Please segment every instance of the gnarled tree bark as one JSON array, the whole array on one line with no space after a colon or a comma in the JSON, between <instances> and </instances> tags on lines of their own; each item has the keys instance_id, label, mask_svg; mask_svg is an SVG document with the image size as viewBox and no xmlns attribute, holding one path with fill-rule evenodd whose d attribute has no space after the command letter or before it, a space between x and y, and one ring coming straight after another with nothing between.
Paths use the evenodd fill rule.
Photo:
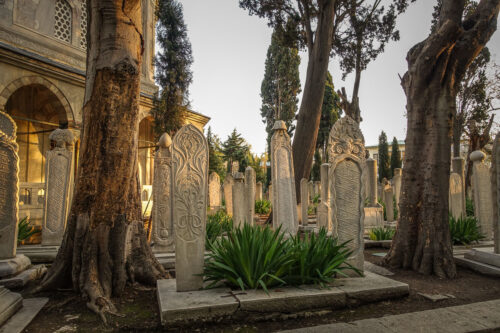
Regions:
<instances>
[{"instance_id":1,"label":"gnarled tree bark","mask_svg":"<svg viewBox=\"0 0 500 333\"><path fill-rule=\"evenodd\" d=\"M165 271L155 258L147 242L141 219L138 174L138 142L140 67L143 50L141 15L141 0L89 0L88 4L89 24L89 41L87 57L87 75L83 113L83 125L78 174L75 186L75 192L63 241L55 260L38 290L70 285L86 299L89 308L99 314L104 322L106 313L115 314L116 310L110 298L121 294L128 282L139 282L153 286L157 279L165 275Z\"/></svg>"},{"instance_id":2,"label":"gnarled tree bark","mask_svg":"<svg viewBox=\"0 0 500 333\"><path fill-rule=\"evenodd\" d=\"M423 274L434 274L440 277L452 278L456 276L456 268L454 263L448 221L448 199L451 146L451 127L456 108L457 87L471 61L475 58L488 41L496 29L496 21L500 6L500 0L481 0L475 12L462 21L465 0L443 0L437 29L427 39L413 47L407 55L408 71L401 80L407 99L408 127L400 203L400 218L390 251L384 261L392 266L412 269Z\"/></svg>"}]
</instances>

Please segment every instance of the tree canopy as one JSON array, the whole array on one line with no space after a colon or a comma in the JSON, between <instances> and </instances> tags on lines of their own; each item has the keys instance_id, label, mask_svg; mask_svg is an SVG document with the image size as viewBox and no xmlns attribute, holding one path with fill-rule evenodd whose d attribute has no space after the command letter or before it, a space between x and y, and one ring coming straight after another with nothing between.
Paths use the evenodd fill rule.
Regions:
<instances>
[{"instance_id":1,"label":"tree canopy","mask_svg":"<svg viewBox=\"0 0 500 333\"><path fill-rule=\"evenodd\" d=\"M209 149L209 173L216 172L219 176L221 180L224 180L226 174L226 170L224 164L224 160L223 162L224 157L221 151L221 143L219 137L215 134L213 134L210 125L207 130L206 136Z\"/></svg>"},{"instance_id":2,"label":"tree canopy","mask_svg":"<svg viewBox=\"0 0 500 333\"><path fill-rule=\"evenodd\" d=\"M320 125L317 139L316 144L316 148L321 150L322 155L320 161L320 162L326 162L326 148L330 131L335 122L340 118L342 114L342 110L340 106L340 98L335 91L332 77L330 73L331 72L327 72L327 77L325 83L325 90L322 104Z\"/></svg>"},{"instance_id":3,"label":"tree canopy","mask_svg":"<svg viewBox=\"0 0 500 333\"><path fill-rule=\"evenodd\" d=\"M391 177L394 176L394 169L399 168L402 166L401 153L399 149L399 145L398 141L396 137L394 137L392 143L391 149L390 170Z\"/></svg>"},{"instance_id":4,"label":"tree canopy","mask_svg":"<svg viewBox=\"0 0 500 333\"><path fill-rule=\"evenodd\" d=\"M382 131L379 137L378 152L378 170L379 182L381 182L383 178L390 179L391 173L389 161L389 157L387 137L386 132Z\"/></svg>"},{"instance_id":5,"label":"tree canopy","mask_svg":"<svg viewBox=\"0 0 500 333\"><path fill-rule=\"evenodd\" d=\"M247 164L247 156L250 150L249 145L241 135L235 128L225 141L222 144L222 152L224 156L224 159L227 163L227 169L229 172L233 161L238 161L240 167L239 171L243 171Z\"/></svg>"}]
</instances>

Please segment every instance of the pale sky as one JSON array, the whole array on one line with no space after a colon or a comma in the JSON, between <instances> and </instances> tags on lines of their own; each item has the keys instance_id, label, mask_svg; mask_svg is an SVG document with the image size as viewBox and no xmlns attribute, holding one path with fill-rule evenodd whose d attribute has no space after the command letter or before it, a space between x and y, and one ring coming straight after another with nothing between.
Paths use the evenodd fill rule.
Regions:
<instances>
[{"instance_id":1,"label":"pale sky","mask_svg":"<svg viewBox=\"0 0 500 333\"><path fill-rule=\"evenodd\" d=\"M260 90L267 50L271 39L272 29L267 26L267 20L248 15L248 11L239 8L237 0L180 0L184 8L184 17L192 47L194 62L192 66L193 82L190 88L191 109L211 117L209 124L214 132L224 141L235 127L249 143L254 153L264 153L266 148L266 132L260 113L261 102ZM405 57L411 47L428 36L433 6L436 1L426 0L419 0L408 9L406 13L399 17L397 25L400 31L401 39L386 46L386 51L377 58L362 75L360 94L361 115L363 119L361 127L367 145L375 145L382 130L386 132L390 142L395 135L399 140L404 140L406 135L406 123L405 112L406 98L400 84L398 74L403 75L407 69ZM349 95L352 90L352 77L347 77L346 82L341 81L341 73L335 58L331 58L329 67L336 89L345 86ZM496 32L488 44L493 56L493 60L500 64L500 33ZM300 73L302 88L305 80L307 61L307 53L301 52L301 60Z\"/></svg>"}]
</instances>

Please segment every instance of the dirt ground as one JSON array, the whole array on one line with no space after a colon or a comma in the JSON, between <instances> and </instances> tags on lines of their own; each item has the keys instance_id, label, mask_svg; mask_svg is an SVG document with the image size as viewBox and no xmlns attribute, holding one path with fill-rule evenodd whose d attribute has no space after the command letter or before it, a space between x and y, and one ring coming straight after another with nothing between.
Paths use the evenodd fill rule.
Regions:
<instances>
[{"instance_id":1,"label":"dirt ground","mask_svg":"<svg viewBox=\"0 0 500 333\"><path fill-rule=\"evenodd\" d=\"M410 285L410 295L406 298L363 305L359 307L334 311L326 310L304 313L300 315L283 316L281 320L247 323L223 323L204 325L181 329L162 329L159 323L159 315L155 289L131 286L122 299L113 299L122 317L109 317L109 323L106 327L97 316L87 309L84 301L70 291L59 291L37 294L36 297L49 297L50 301L23 332L43 333L48 332L155 332L166 331L175 332L267 332L311 326L337 322L347 322L356 320L457 305L489 300L500 298L500 280L495 278L483 276L467 269L458 267L458 278L451 280L446 280L435 277L423 276L410 271L400 270L392 270L395 274L392 278ZM388 250L374 248L365 250L365 259L376 264L382 259L372 253L382 253ZM417 293L454 295L454 298L433 302L422 297Z\"/></svg>"}]
</instances>

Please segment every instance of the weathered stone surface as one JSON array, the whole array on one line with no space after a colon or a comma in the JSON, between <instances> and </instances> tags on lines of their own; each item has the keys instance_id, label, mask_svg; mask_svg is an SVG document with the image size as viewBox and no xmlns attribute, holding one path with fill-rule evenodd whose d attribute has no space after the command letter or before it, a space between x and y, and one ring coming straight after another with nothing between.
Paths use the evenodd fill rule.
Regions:
<instances>
[{"instance_id":1,"label":"weathered stone surface","mask_svg":"<svg viewBox=\"0 0 500 333\"><path fill-rule=\"evenodd\" d=\"M24 330L36 316L49 300L48 298L30 298L22 300L22 306L2 327L2 323L0 319L0 333L20 333L24 331ZM57 332L60 333L59 329Z\"/></svg>"},{"instance_id":2,"label":"weathered stone surface","mask_svg":"<svg viewBox=\"0 0 500 333\"><path fill-rule=\"evenodd\" d=\"M231 173L233 176L234 178L234 176L238 171L239 173L239 161L233 161L231 165Z\"/></svg>"},{"instance_id":3,"label":"weathered stone surface","mask_svg":"<svg viewBox=\"0 0 500 333\"><path fill-rule=\"evenodd\" d=\"M171 147L172 141L169 134L165 133L161 136L158 144L159 148L154 157L154 168L153 193L152 222L153 222L152 237L154 244L153 250L158 253L175 251L175 242L172 203L173 198L172 193L172 158Z\"/></svg>"},{"instance_id":4,"label":"weathered stone surface","mask_svg":"<svg viewBox=\"0 0 500 333\"><path fill-rule=\"evenodd\" d=\"M256 184L255 201L262 200L263 198L263 186L262 182L257 182Z\"/></svg>"},{"instance_id":5,"label":"weathered stone surface","mask_svg":"<svg viewBox=\"0 0 500 333\"><path fill-rule=\"evenodd\" d=\"M231 216L233 215L233 207L232 194L232 190L234 182L234 178L231 174L227 174L224 180L223 187L226 210L227 214Z\"/></svg>"},{"instance_id":6,"label":"weathered stone surface","mask_svg":"<svg viewBox=\"0 0 500 333\"><path fill-rule=\"evenodd\" d=\"M364 264L364 269L369 272L383 276L390 276L394 275L394 273L387 269L383 267L379 266L367 261L365 261Z\"/></svg>"},{"instance_id":7,"label":"weathered stone surface","mask_svg":"<svg viewBox=\"0 0 500 333\"><path fill-rule=\"evenodd\" d=\"M221 206L220 179L219 175L215 172L212 172L209 177L209 194L208 192L209 200L209 205L210 209L214 210L218 210Z\"/></svg>"},{"instance_id":8,"label":"weathered stone surface","mask_svg":"<svg viewBox=\"0 0 500 333\"><path fill-rule=\"evenodd\" d=\"M73 149L74 137L71 131L67 129L56 129L50 134L49 139L56 144L53 149L47 152L46 161L46 183L45 202L44 219L42 229L42 245L60 245L63 237L70 206L71 188L73 181Z\"/></svg>"},{"instance_id":9,"label":"weathered stone surface","mask_svg":"<svg viewBox=\"0 0 500 333\"><path fill-rule=\"evenodd\" d=\"M394 171L394 175L392 181L394 190L394 194L396 202L396 207L398 207L398 213L399 211L399 204L401 187L402 177L402 169L400 168L395 168Z\"/></svg>"},{"instance_id":10,"label":"weathered stone surface","mask_svg":"<svg viewBox=\"0 0 500 333\"><path fill-rule=\"evenodd\" d=\"M11 292L3 286L0 286L0 327L13 315L22 307L22 298L20 294Z\"/></svg>"},{"instance_id":11,"label":"weathered stone surface","mask_svg":"<svg viewBox=\"0 0 500 333\"><path fill-rule=\"evenodd\" d=\"M312 180L308 182L308 188L309 196L310 198L314 197L314 184Z\"/></svg>"},{"instance_id":12,"label":"weathered stone surface","mask_svg":"<svg viewBox=\"0 0 500 333\"><path fill-rule=\"evenodd\" d=\"M384 224L383 207L379 205L375 207L365 207L364 210L365 217L364 220L364 228L368 228L383 227Z\"/></svg>"},{"instance_id":13,"label":"weathered stone surface","mask_svg":"<svg viewBox=\"0 0 500 333\"><path fill-rule=\"evenodd\" d=\"M245 213L245 219L246 223L253 225L254 223L255 209L255 203L256 181L256 173L252 167L248 166L245 170L245 187L244 191Z\"/></svg>"},{"instance_id":14,"label":"weathered stone surface","mask_svg":"<svg viewBox=\"0 0 500 333\"><path fill-rule=\"evenodd\" d=\"M14 258L4 259L0 259L0 278L12 276L17 274L23 271L31 265L29 258L22 254L17 254Z\"/></svg>"},{"instance_id":15,"label":"weathered stone surface","mask_svg":"<svg viewBox=\"0 0 500 333\"><path fill-rule=\"evenodd\" d=\"M466 267L474 271L478 272L482 274L500 278L500 268L495 266L486 264L478 261L465 258L464 255L454 255L454 258L457 265L462 267Z\"/></svg>"},{"instance_id":16,"label":"weathered stone surface","mask_svg":"<svg viewBox=\"0 0 500 333\"><path fill-rule=\"evenodd\" d=\"M234 182L232 191L233 213L233 221L234 227L241 228L245 222L246 217L245 210L246 212L245 195L245 190L244 177L242 173L236 172L234 176Z\"/></svg>"},{"instance_id":17,"label":"weathered stone surface","mask_svg":"<svg viewBox=\"0 0 500 333\"><path fill-rule=\"evenodd\" d=\"M500 268L500 254L494 253L487 251L484 249L471 249L473 250L467 252L464 254L464 258L482 263Z\"/></svg>"},{"instance_id":18,"label":"weathered stone surface","mask_svg":"<svg viewBox=\"0 0 500 333\"><path fill-rule=\"evenodd\" d=\"M273 211L273 225L276 230L280 225L283 233L288 234L296 235L298 229L298 222L296 204L296 197L294 175L292 150L290 142L290 138L286 131L286 124L282 121L276 121L273 129L274 133L271 140L271 150L273 194L272 195L273 199L272 203Z\"/></svg>"},{"instance_id":19,"label":"weathered stone surface","mask_svg":"<svg viewBox=\"0 0 500 333\"><path fill-rule=\"evenodd\" d=\"M16 127L15 123L10 116L5 113L0 111L0 259L14 258L16 256L18 217L18 193L19 189L18 178L19 167L18 146L16 142Z\"/></svg>"},{"instance_id":20,"label":"weathered stone surface","mask_svg":"<svg viewBox=\"0 0 500 333\"><path fill-rule=\"evenodd\" d=\"M364 139L357 123L349 117L344 117L336 122L332 128L328 139L329 169L329 179L331 216L334 234L338 235L340 242L350 241L347 245L353 252L348 261L356 268L363 272L364 257L363 253L364 213L364 189L363 176L365 164L365 156Z\"/></svg>"},{"instance_id":21,"label":"weathered stone surface","mask_svg":"<svg viewBox=\"0 0 500 333\"><path fill-rule=\"evenodd\" d=\"M493 222L494 251L496 254L500 254L500 131L495 137L493 146L492 155L491 180L492 199L493 211L492 213L493 217Z\"/></svg>"},{"instance_id":22,"label":"weathered stone surface","mask_svg":"<svg viewBox=\"0 0 500 333\"><path fill-rule=\"evenodd\" d=\"M462 194L463 209L462 216L466 216L466 209L465 204L466 200L465 183L465 161L463 158L459 157L453 157L452 160L452 171L453 173L457 173L461 177L462 189Z\"/></svg>"},{"instance_id":23,"label":"weathered stone surface","mask_svg":"<svg viewBox=\"0 0 500 333\"><path fill-rule=\"evenodd\" d=\"M367 180L368 194L369 192L368 199L368 205L370 206L374 206L378 204L377 187L377 161L373 159L370 158L366 160L367 173L366 171L368 182Z\"/></svg>"},{"instance_id":24,"label":"weathered stone surface","mask_svg":"<svg viewBox=\"0 0 500 333\"><path fill-rule=\"evenodd\" d=\"M493 239L493 204L491 188L491 181L490 172L488 166L484 163L485 155L482 151L475 151L471 153L470 157L473 162L472 181L472 187L474 198L474 211L479 223L481 232L490 240Z\"/></svg>"},{"instance_id":25,"label":"weathered stone surface","mask_svg":"<svg viewBox=\"0 0 500 333\"><path fill-rule=\"evenodd\" d=\"M320 202L317 207L317 225L320 229L322 227L329 231L332 231L332 227L330 210L329 201L330 199L328 182L329 164L327 163L322 164L320 169L321 183L320 192L321 190L321 198Z\"/></svg>"},{"instance_id":26,"label":"weathered stone surface","mask_svg":"<svg viewBox=\"0 0 500 333\"><path fill-rule=\"evenodd\" d=\"M314 192L313 198L320 195L321 189L321 182L319 181L314 181L313 186L313 194Z\"/></svg>"},{"instance_id":27,"label":"weathered stone surface","mask_svg":"<svg viewBox=\"0 0 500 333\"><path fill-rule=\"evenodd\" d=\"M273 185L271 184L269 184L268 189L268 200L272 203L270 204L274 203L273 192Z\"/></svg>"},{"instance_id":28,"label":"weathered stone surface","mask_svg":"<svg viewBox=\"0 0 500 333\"><path fill-rule=\"evenodd\" d=\"M300 213L301 221L302 225L307 226L308 224L308 208L310 199L309 194L309 188L307 179L303 178L300 183L301 199L300 209Z\"/></svg>"},{"instance_id":29,"label":"weathered stone surface","mask_svg":"<svg viewBox=\"0 0 500 333\"><path fill-rule=\"evenodd\" d=\"M173 140L172 162L173 170L173 208L176 260L176 273L177 291L188 291L200 289L204 285L202 276L204 263L207 203L208 175L208 144L202 132L193 125L189 124L183 126L176 134Z\"/></svg>"},{"instance_id":30,"label":"weathered stone surface","mask_svg":"<svg viewBox=\"0 0 500 333\"><path fill-rule=\"evenodd\" d=\"M463 190L462 181L460 175L456 173L452 173L450 176L449 191L449 210L452 216L456 219L460 219L463 215L464 207L465 203L463 201L464 196L462 190Z\"/></svg>"},{"instance_id":31,"label":"weathered stone surface","mask_svg":"<svg viewBox=\"0 0 500 333\"><path fill-rule=\"evenodd\" d=\"M387 221L389 222L393 222L394 220L394 209L393 188L389 185L387 186L386 186L383 193L384 193L384 200L386 209L386 213Z\"/></svg>"},{"instance_id":32,"label":"weathered stone surface","mask_svg":"<svg viewBox=\"0 0 500 333\"><path fill-rule=\"evenodd\" d=\"M36 265L10 278L0 279L0 285L10 289L21 289L29 282L40 279L45 275L47 269L45 265Z\"/></svg>"}]
</instances>

